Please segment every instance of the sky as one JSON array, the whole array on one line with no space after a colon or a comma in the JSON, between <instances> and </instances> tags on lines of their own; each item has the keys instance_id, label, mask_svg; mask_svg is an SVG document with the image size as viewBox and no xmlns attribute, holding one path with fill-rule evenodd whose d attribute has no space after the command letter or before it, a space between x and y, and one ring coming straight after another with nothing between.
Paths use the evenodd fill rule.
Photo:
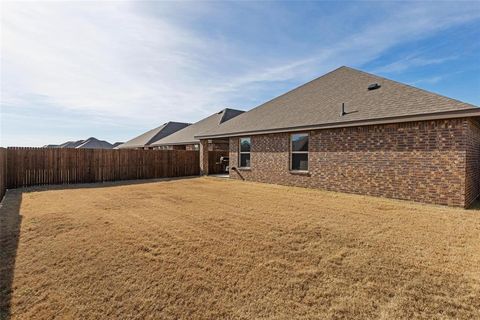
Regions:
<instances>
[{"instance_id":1,"label":"sky","mask_svg":"<svg viewBox=\"0 0 480 320\"><path fill-rule=\"evenodd\" d=\"M95 137L113 142L124 141L169 121L195 122L226 107L248 110L338 67L345 65L480 106L480 2L446 1L406 1L236 2L162 2L156 1L8 2L2 1L0 11L1 25L0 90L0 146L39 146Z\"/></svg>"}]
</instances>

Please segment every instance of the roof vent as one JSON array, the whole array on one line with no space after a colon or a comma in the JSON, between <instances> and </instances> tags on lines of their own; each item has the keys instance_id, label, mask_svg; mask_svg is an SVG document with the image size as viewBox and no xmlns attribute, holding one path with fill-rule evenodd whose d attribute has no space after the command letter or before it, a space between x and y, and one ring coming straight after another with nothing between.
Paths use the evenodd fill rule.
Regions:
<instances>
[{"instance_id":1,"label":"roof vent","mask_svg":"<svg viewBox=\"0 0 480 320\"><path fill-rule=\"evenodd\" d=\"M374 84L370 84L368 87L368 90L375 90L381 87L381 85L377 83L372 83Z\"/></svg>"}]
</instances>

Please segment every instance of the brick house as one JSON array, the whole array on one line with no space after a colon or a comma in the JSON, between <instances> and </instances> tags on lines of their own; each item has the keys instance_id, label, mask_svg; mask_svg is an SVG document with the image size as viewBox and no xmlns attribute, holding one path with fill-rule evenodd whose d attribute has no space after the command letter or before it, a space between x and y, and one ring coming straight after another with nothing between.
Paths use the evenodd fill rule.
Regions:
<instances>
[{"instance_id":1,"label":"brick house","mask_svg":"<svg viewBox=\"0 0 480 320\"><path fill-rule=\"evenodd\" d=\"M186 127L190 125L189 123L172 122L168 122L156 128L150 130L138 136L131 139L126 142L115 147L115 149L152 149L151 144Z\"/></svg>"},{"instance_id":2,"label":"brick house","mask_svg":"<svg viewBox=\"0 0 480 320\"><path fill-rule=\"evenodd\" d=\"M188 126L151 144L151 147L155 149L178 150L198 150L199 148L200 140L194 136L202 132L215 129L219 126L228 121L243 113L244 111L227 108ZM218 150L219 151L229 151L229 143L228 139L216 139L215 143L211 143L209 147L210 151Z\"/></svg>"},{"instance_id":3,"label":"brick house","mask_svg":"<svg viewBox=\"0 0 480 320\"><path fill-rule=\"evenodd\" d=\"M211 130L196 136L201 140L200 151L201 170L208 175L208 144L217 139L229 139L230 177L236 179L314 188L456 206L468 207L480 194L480 108L452 99L347 67L342 67L259 106Z\"/></svg>"}]
</instances>

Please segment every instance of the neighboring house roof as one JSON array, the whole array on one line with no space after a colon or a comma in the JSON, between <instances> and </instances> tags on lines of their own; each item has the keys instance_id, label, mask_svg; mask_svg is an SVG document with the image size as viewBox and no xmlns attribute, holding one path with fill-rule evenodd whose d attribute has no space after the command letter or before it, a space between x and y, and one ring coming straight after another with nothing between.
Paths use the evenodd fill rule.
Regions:
<instances>
[{"instance_id":1,"label":"neighboring house roof","mask_svg":"<svg viewBox=\"0 0 480 320\"><path fill-rule=\"evenodd\" d=\"M246 134L294 131L319 128L337 127L405 121L412 117L420 118L433 117L454 117L455 114L480 116L480 109L475 106L381 77L347 67L341 67L261 105L215 128L197 135L197 138L207 138L237 136ZM377 83L381 86L377 89L369 90L369 85ZM342 115L342 103L344 103L346 114Z\"/></svg>"},{"instance_id":2,"label":"neighboring house roof","mask_svg":"<svg viewBox=\"0 0 480 320\"><path fill-rule=\"evenodd\" d=\"M188 123L172 122L167 122L167 123L146 132L124 143L117 147L118 149L137 148L144 147L149 145L178 131L190 125Z\"/></svg>"},{"instance_id":3,"label":"neighboring house roof","mask_svg":"<svg viewBox=\"0 0 480 320\"><path fill-rule=\"evenodd\" d=\"M59 145L51 144L43 146L43 148L93 148L110 149L114 146L106 141L97 139L93 137L84 140L72 141L68 141L63 143ZM120 144L120 141L116 143Z\"/></svg>"},{"instance_id":4,"label":"neighboring house roof","mask_svg":"<svg viewBox=\"0 0 480 320\"><path fill-rule=\"evenodd\" d=\"M81 149L112 149L112 144L108 143L108 142L103 140L99 140L93 137L86 139L83 143L76 147L76 148Z\"/></svg>"},{"instance_id":5,"label":"neighboring house roof","mask_svg":"<svg viewBox=\"0 0 480 320\"><path fill-rule=\"evenodd\" d=\"M79 146L80 145L86 141L84 140L79 140L75 141L68 141L64 143L57 146L57 148L75 148Z\"/></svg>"},{"instance_id":6,"label":"neighboring house roof","mask_svg":"<svg viewBox=\"0 0 480 320\"><path fill-rule=\"evenodd\" d=\"M124 142L116 142L112 144L112 148L115 148L119 146L120 145L124 144Z\"/></svg>"},{"instance_id":7,"label":"neighboring house roof","mask_svg":"<svg viewBox=\"0 0 480 320\"><path fill-rule=\"evenodd\" d=\"M226 108L221 111L199 121L187 127L156 142L151 144L152 146L171 145L198 144L199 140L194 136L206 131L213 129L226 122L236 117L244 112L244 111Z\"/></svg>"}]
</instances>

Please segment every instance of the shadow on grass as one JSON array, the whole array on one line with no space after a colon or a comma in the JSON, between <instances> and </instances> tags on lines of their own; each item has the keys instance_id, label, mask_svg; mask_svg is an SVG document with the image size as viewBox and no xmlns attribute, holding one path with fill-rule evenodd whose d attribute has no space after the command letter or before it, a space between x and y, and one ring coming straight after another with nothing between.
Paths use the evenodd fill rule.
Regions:
<instances>
[{"instance_id":1,"label":"shadow on grass","mask_svg":"<svg viewBox=\"0 0 480 320\"><path fill-rule=\"evenodd\" d=\"M193 179L199 178L201 176L188 176L184 177L177 177L167 178L151 179L129 180L112 181L98 182L88 183L68 184L46 185L26 187L17 189L18 190L22 190L22 192L32 192L50 190L76 189L93 188L99 188L119 186L123 186L143 184L172 181L184 180Z\"/></svg>"},{"instance_id":2,"label":"shadow on grass","mask_svg":"<svg viewBox=\"0 0 480 320\"><path fill-rule=\"evenodd\" d=\"M155 179L114 181L110 182L72 184L36 186L9 190L0 205L0 320L8 320L11 316L11 303L15 265L19 242L22 218L20 211L23 193L50 190L96 188L144 184L171 181L191 179L198 178L198 176L190 176L188 177L182 177Z\"/></svg>"},{"instance_id":3,"label":"shadow on grass","mask_svg":"<svg viewBox=\"0 0 480 320\"><path fill-rule=\"evenodd\" d=\"M9 190L3 200L0 207L0 293L0 319L10 319L11 309L12 285L13 281L16 257L19 240L22 217L20 214L20 209L22 198L22 192L18 190Z\"/></svg>"},{"instance_id":4,"label":"shadow on grass","mask_svg":"<svg viewBox=\"0 0 480 320\"><path fill-rule=\"evenodd\" d=\"M467 209L467 210L476 211L480 211L480 198L477 198Z\"/></svg>"}]
</instances>

